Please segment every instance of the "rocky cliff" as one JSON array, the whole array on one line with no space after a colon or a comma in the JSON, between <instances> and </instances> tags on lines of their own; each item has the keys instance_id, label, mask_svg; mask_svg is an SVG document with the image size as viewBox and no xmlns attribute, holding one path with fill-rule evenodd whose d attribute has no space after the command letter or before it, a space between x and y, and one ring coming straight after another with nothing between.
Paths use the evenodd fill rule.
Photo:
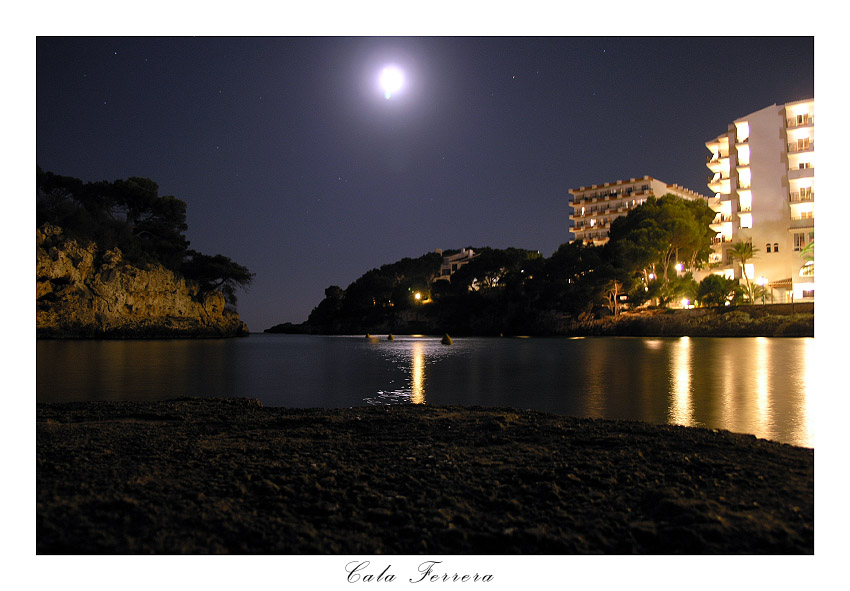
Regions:
<instances>
[{"instance_id":1,"label":"rocky cliff","mask_svg":"<svg viewBox=\"0 0 850 591\"><path fill-rule=\"evenodd\" d=\"M45 225L37 230L36 293L37 303L36 323L38 337L58 338L69 337L137 338L216 337L246 336L249 331L236 312L226 308L224 296L218 292L200 294L198 287L159 265L144 269L131 265L124 260L120 249L101 252L95 244L82 245L65 237L60 227Z\"/></svg>"}]
</instances>

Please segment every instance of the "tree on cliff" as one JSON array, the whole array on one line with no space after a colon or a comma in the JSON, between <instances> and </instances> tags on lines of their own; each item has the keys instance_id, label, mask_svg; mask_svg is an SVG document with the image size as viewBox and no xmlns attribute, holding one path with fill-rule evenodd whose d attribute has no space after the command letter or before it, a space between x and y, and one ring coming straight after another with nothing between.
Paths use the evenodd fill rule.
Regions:
<instances>
[{"instance_id":1,"label":"tree on cliff","mask_svg":"<svg viewBox=\"0 0 850 591\"><path fill-rule=\"evenodd\" d=\"M246 290L250 285L254 276L247 268L220 254L212 256L189 250L187 259L183 264L181 268L182 273L189 279L197 282L202 293L221 291L229 305L235 306L237 302L236 289L240 287Z\"/></svg>"},{"instance_id":2,"label":"tree on cliff","mask_svg":"<svg viewBox=\"0 0 850 591\"><path fill-rule=\"evenodd\" d=\"M188 227L186 221L186 203L172 195L160 196L157 183L149 179L134 177L122 180L85 183L79 179L54 174L37 167L37 184L36 201L37 227L49 223L59 226L68 237L84 243L96 243L101 253L118 247L128 262L140 267L159 264L198 283L203 294L215 290L221 290L228 304L235 306L237 288L248 288L254 276L247 268L222 255L209 256L189 249L189 242L184 234Z\"/></svg>"},{"instance_id":3,"label":"tree on cliff","mask_svg":"<svg viewBox=\"0 0 850 591\"><path fill-rule=\"evenodd\" d=\"M61 227L68 236L83 242L95 242L103 251L119 247L128 261L141 266L155 262L175 271L179 270L190 243L183 234L187 229L185 202L172 196L158 196L158 184L148 179L134 177L124 180L84 183L78 179L43 172L39 167L37 171L37 225L51 223Z\"/></svg>"},{"instance_id":4,"label":"tree on cliff","mask_svg":"<svg viewBox=\"0 0 850 591\"><path fill-rule=\"evenodd\" d=\"M113 218L124 223L124 229L132 235L131 247L138 251L139 256L148 256L168 268L176 269L180 266L190 244L183 234L188 228L186 221L186 202L171 196L158 196L158 184L148 179L132 177L126 180L116 180L111 187L112 206L110 213Z\"/></svg>"}]
</instances>

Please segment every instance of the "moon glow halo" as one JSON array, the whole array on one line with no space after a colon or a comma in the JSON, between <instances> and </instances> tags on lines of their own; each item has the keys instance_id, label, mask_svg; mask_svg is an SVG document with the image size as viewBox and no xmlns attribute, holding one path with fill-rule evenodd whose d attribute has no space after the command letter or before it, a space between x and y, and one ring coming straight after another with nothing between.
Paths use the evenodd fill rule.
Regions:
<instances>
[{"instance_id":1,"label":"moon glow halo","mask_svg":"<svg viewBox=\"0 0 850 591\"><path fill-rule=\"evenodd\" d=\"M384 96L388 100L396 93L401 90L404 84L404 74L402 70L396 66L386 66L381 72L379 80L380 85L384 92Z\"/></svg>"}]
</instances>

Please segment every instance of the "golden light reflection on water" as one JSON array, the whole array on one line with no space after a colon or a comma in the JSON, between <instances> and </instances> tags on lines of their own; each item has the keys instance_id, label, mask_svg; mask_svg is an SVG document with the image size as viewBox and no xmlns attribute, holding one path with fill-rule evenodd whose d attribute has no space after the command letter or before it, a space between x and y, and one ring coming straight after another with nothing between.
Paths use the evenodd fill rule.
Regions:
<instances>
[{"instance_id":1,"label":"golden light reflection on water","mask_svg":"<svg viewBox=\"0 0 850 591\"><path fill-rule=\"evenodd\" d=\"M753 361L755 369L754 381L756 433L764 434L760 436L769 438L773 436L769 414L770 404L770 388L769 379L770 359L769 342L767 338L759 337L755 339L756 349Z\"/></svg>"},{"instance_id":2,"label":"golden light reflection on water","mask_svg":"<svg viewBox=\"0 0 850 591\"><path fill-rule=\"evenodd\" d=\"M736 366L734 352L727 348L723 348L719 355L718 363L715 372L721 376L721 404L720 417L723 424L727 425L731 425L738 413L736 410L736 375L735 377Z\"/></svg>"},{"instance_id":3,"label":"golden light reflection on water","mask_svg":"<svg viewBox=\"0 0 850 591\"><path fill-rule=\"evenodd\" d=\"M675 345L671 355L671 403L669 413L669 423L687 426L694 425L691 379L691 341L689 337L682 337Z\"/></svg>"},{"instance_id":4,"label":"golden light reflection on water","mask_svg":"<svg viewBox=\"0 0 850 591\"><path fill-rule=\"evenodd\" d=\"M667 350L669 367L667 421L672 424L706 427L753 434L760 438L781 441L807 447L814 447L813 403L814 387L814 339L791 340L759 337L748 339L732 339L720 342L701 339L682 339L672 342Z\"/></svg>"},{"instance_id":5,"label":"golden light reflection on water","mask_svg":"<svg viewBox=\"0 0 850 591\"><path fill-rule=\"evenodd\" d=\"M813 420L815 403L813 394L815 381L815 350L814 339L806 340L803 356L804 360L803 375L803 385L804 399L801 405L800 414L802 415L801 422L800 436L805 443L800 444L809 447L814 447L814 429Z\"/></svg>"},{"instance_id":6,"label":"golden light reflection on water","mask_svg":"<svg viewBox=\"0 0 850 591\"><path fill-rule=\"evenodd\" d=\"M255 396L273 406L350 406L349 390L356 391L357 404L485 404L549 410L577 416L677 423L750 434L799 446L814 447L816 380L816 352L813 338L724 339L704 338L597 338L557 340L459 339L450 347L441 344L439 338L398 336L393 340L287 338L277 335L264 339L210 341L38 342L37 401L44 402L111 399L160 400L165 392L173 396ZM368 358L356 356L366 349Z\"/></svg>"},{"instance_id":7,"label":"golden light reflection on water","mask_svg":"<svg viewBox=\"0 0 850 591\"><path fill-rule=\"evenodd\" d=\"M425 404L425 344L419 341L413 343L412 349L411 366L411 403L416 404Z\"/></svg>"}]
</instances>

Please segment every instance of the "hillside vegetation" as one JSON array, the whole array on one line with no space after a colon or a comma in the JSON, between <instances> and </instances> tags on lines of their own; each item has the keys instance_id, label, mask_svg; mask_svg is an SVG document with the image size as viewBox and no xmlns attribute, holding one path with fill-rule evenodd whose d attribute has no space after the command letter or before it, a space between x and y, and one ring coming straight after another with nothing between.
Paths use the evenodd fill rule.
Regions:
<instances>
[{"instance_id":1,"label":"hillside vegetation","mask_svg":"<svg viewBox=\"0 0 850 591\"><path fill-rule=\"evenodd\" d=\"M345 289L335 285L325 289L325 296L302 325L285 324L272 327L267 332L293 332L337 334L404 332L452 333L460 335L663 334L773 334L806 335L813 334L813 310L798 308L781 314L798 313L792 320L751 320L747 304L760 301L762 287L713 274L698 283L693 278L693 271L707 269L714 231L709 227L716 214L701 200L685 200L669 194L657 199L653 197L611 223L610 239L603 247L575 242L562 244L548 259L535 250L474 248L475 258L455 271L448 279L439 275L442 256L436 252L409 258L368 271ZM703 312L699 318L670 315L654 317L682 299L714 313ZM752 248L746 255L750 259L757 256ZM446 251L444 257L459 251Z\"/></svg>"},{"instance_id":2,"label":"hillside vegetation","mask_svg":"<svg viewBox=\"0 0 850 591\"><path fill-rule=\"evenodd\" d=\"M172 196L159 196L156 182L140 178L90 183L41 171L37 171L36 210L37 214L36 301L37 307L36 324L38 337L214 337L247 335L248 329L235 312L237 288L246 288L254 276L249 270L223 255L206 255L190 249L186 236L186 203Z\"/></svg>"}]
</instances>

